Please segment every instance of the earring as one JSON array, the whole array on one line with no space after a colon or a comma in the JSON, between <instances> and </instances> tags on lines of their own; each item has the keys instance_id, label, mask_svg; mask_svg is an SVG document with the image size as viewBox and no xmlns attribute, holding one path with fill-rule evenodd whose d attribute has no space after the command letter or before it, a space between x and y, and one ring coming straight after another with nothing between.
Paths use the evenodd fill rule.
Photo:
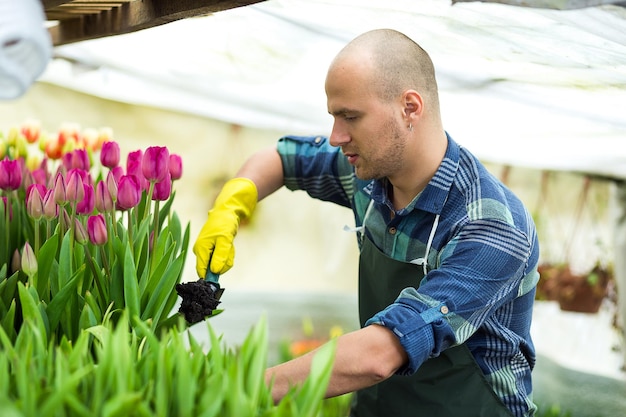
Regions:
<instances>
[{"instance_id":1,"label":"earring","mask_svg":"<svg viewBox=\"0 0 626 417\"><path fill-rule=\"evenodd\" d=\"M413 131L413 127L411 122L408 127L409 131L413 132L411 131Z\"/></svg>"}]
</instances>

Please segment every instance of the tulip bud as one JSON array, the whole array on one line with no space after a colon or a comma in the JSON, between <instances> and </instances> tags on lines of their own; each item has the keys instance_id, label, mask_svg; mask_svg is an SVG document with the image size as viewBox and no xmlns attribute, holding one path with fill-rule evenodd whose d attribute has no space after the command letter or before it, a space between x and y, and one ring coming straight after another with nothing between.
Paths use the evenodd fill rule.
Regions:
<instances>
[{"instance_id":1,"label":"tulip bud","mask_svg":"<svg viewBox=\"0 0 626 417\"><path fill-rule=\"evenodd\" d=\"M27 195L26 199L27 213L35 220L40 220L43 215L43 210L44 212L42 193L45 197L46 190L45 186L36 184L30 186L27 190L26 195Z\"/></svg>"},{"instance_id":2,"label":"tulip bud","mask_svg":"<svg viewBox=\"0 0 626 417\"><path fill-rule=\"evenodd\" d=\"M107 175L106 181L106 185L111 198L113 202L117 202L118 184L119 179L123 174L123 169L118 166L109 171Z\"/></svg>"},{"instance_id":3,"label":"tulip bud","mask_svg":"<svg viewBox=\"0 0 626 417\"><path fill-rule=\"evenodd\" d=\"M128 153L127 162L126 175L134 175L139 183L142 190L149 190L149 182L144 175L142 170L142 166L143 152L140 150ZM119 187L119 180L118 185Z\"/></svg>"},{"instance_id":4,"label":"tulip bud","mask_svg":"<svg viewBox=\"0 0 626 417\"><path fill-rule=\"evenodd\" d=\"M182 159L180 155L174 154L170 154L169 161L169 171L171 176L171 180L174 181L180 179L182 176L183 169L182 164Z\"/></svg>"},{"instance_id":5,"label":"tulip bud","mask_svg":"<svg viewBox=\"0 0 626 417\"><path fill-rule=\"evenodd\" d=\"M118 185L118 192L117 205L120 210L126 210L134 207L138 205L141 198L142 189L137 177L133 175L125 175L120 178Z\"/></svg>"},{"instance_id":6,"label":"tulip bud","mask_svg":"<svg viewBox=\"0 0 626 417\"><path fill-rule=\"evenodd\" d=\"M5 158L0 163L0 189L7 191L11 191L19 189L22 183L22 171L21 166L18 160L12 160Z\"/></svg>"},{"instance_id":7,"label":"tulip bud","mask_svg":"<svg viewBox=\"0 0 626 417\"><path fill-rule=\"evenodd\" d=\"M87 227L89 238L91 242L95 245L102 245L106 243L108 238L107 233L107 229L105 220L103 214L97 214L99 215L90 216L88 220Z\"/></svg>"},{"instance_id":8,"label":"tulip bud","mask_svg":"<svg viewBox=\"0 0 626 417\"><path fill-rule=\"evenodd\" d=\"M111 169L119 165L120 159L120 148L118 142L104 142L100 154L100 160L103 166Z\"/></svg>"},{"instance_id":9,"label":"tulip bud","mask_svg":"<svg viewBox=\"0 0 626 417\"><path fill-rule=\"evenodd\" d=\"M95 195L94 191L93 186L89 184L84 183L82 184L84 192L83 195L84 195L83 199L77 204L76 209L76 213L83 215L91 214L93 212L95 205Z\"/></svg>"},{"instance_id":10,"label":"tulip bud","mask_svg":"<svg viewBox=\"0 0 626 417\"><path fill-rule=\"evenodd\" d=\"M152 200L157 201L165 201L170 197L171 193L172 184L169 173L164 180L156 183L153 191Z\"/></svg>"},{"instance_id":11,"label":"tulip bud","mask_svg":"<svg viewBox=\"0 0 626 417\"><path fill-rule=\"evenodd\" d=\"M83 245L84 245L89 241L89 237L83 225L78 219L79 218L74 218L74 237L77 242Z\"/></svg>"},{"instance_id":12,"label":"tulip bud","mask_svg":"<svg viewBox=\"0 0 626 417\"><path fill-rule=\"evenodd\" d=\"M114 208L114 203L106 183L103 181L99 181L96 186L95 201L95 205L98 212L103 213L112 211Z\"/></svg>"},{"instance_id":13,"label":"tulip bud","mask_svg":"<svg viewBox=\"0 0 626 417\"><path fill-rule=\"evenodd\" d=\"M148 148L144 154L142 160L142 171L145 178L152 182L159 182L163 180L169 172L169 153L166 147L153 146Z\"/></svg>"},{"instance_id":14,"label":"tulip bud","mask_svg":"<svg viewBox=\"0 0 626 417\"><path fill-rule=\"evenodd\" d=\"M54 199L57 204L61 206L65 205L68 202L66 192L66 188L65 181L64 177L61 172L58 172L55 179L54 188Z\"/></svg>"},{"instance_id":15,"label":"tulip bud","mask_svg":"<svg viewBox=\"0 0 626 417\"><path fill-rule=\"evenodd\" d=\"M26 242L22 253L21 260L21 266L22 270L27 276L31 277L37 273L38 269L38 263L33 250L29 243Z\"/></svg>"},{"instance_id":16,"label":"tulip bud","mask_svg":"<svg viewBox=\"0 0 626 417\"><path fill-rule=\"evenodd\" d=\"M84 190L83 181L81 176L77 169L71 169L68 173L68 178L66 188L66 197L67 201L72 202L79 202L83 200L84 196Z\"/></svg>"},{"instance_id":17,"label":"tulip bud","mask_svg":"<svg viewBox=\"0 0 626 417\"><path fill-rule=\"evenodd\" d=\"M47 220L51 220L55 219L58 215L58 206L55 200L55 191L51 189L47 191L44 197L43 202L43 215Z\"/></svg>"},{"instance_id":18,"label":"tulip bud","mask_svg":"<svg viewBox=\"0 0 626 417\"><path fill-rule=\"evenodd\" d=\"M11 263L11 272L15 272L21 269L21 255L18 249L15 249L12 256Z\"/></svg>"}]
</instances>

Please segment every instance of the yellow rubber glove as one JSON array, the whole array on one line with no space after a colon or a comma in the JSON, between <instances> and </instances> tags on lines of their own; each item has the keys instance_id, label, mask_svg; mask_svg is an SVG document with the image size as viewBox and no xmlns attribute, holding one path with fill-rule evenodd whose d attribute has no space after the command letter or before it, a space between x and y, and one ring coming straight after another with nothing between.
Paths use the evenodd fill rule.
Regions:
<instances>
[{"instance_id":1,"label":"yellow rubber glove","mask_svg":"<svg viewBox=\"0 0 626 417\"><path fill-rule=\"evenodd\" d=\"M235 252L233 241L237 233L241 220L245 220L251 216L257 204L258 192L255 184L249 178L235 178L226 182L216 200L214 206L208 213L208 219L203 226L193 247L193 251L196 256L196 270L200 278L205 278L209 262L212 273L221 274L226 272L233 266Z\"/></svg>"}]
</instances>

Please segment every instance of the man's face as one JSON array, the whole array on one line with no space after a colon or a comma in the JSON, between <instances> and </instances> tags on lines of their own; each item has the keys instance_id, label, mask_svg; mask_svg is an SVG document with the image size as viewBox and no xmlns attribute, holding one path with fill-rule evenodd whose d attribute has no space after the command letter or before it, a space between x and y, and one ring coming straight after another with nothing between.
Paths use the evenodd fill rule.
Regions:
<instances>
[{"instance_id":1,"label":"man's face","mask_svg":"<svg viewBox=\"0 0 626 417\"><path fill-rule=\"evenodd\" d=\"M402 111L399 100L390 103L384 102L376 95L361 66L345 64L332 66L326 80L327 105L329 113L335 118L330 140L331 145L340 147L350 163L354 166L357 177L364 179L391 177L399 173L403 166L406 140L403 136Z\"/></svg>"}]
</instances>

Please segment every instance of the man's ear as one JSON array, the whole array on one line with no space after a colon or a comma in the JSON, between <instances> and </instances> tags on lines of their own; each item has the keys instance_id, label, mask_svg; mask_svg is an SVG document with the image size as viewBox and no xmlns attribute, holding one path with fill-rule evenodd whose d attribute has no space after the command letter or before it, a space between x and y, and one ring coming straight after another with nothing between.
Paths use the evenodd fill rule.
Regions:
<instances>
[{"instance_id":1,"label":"man's ear","mask_svg":"<svg viewBox=\"0 0 626 417\"><path fill-rule=\"evenodd\" d=\"M417 91L413 90L407 90L403 95L404 113L405 117L409 118L418 117L422 116L423 110L423 100L421 96Z\"/></svg>"}]
</instances>

